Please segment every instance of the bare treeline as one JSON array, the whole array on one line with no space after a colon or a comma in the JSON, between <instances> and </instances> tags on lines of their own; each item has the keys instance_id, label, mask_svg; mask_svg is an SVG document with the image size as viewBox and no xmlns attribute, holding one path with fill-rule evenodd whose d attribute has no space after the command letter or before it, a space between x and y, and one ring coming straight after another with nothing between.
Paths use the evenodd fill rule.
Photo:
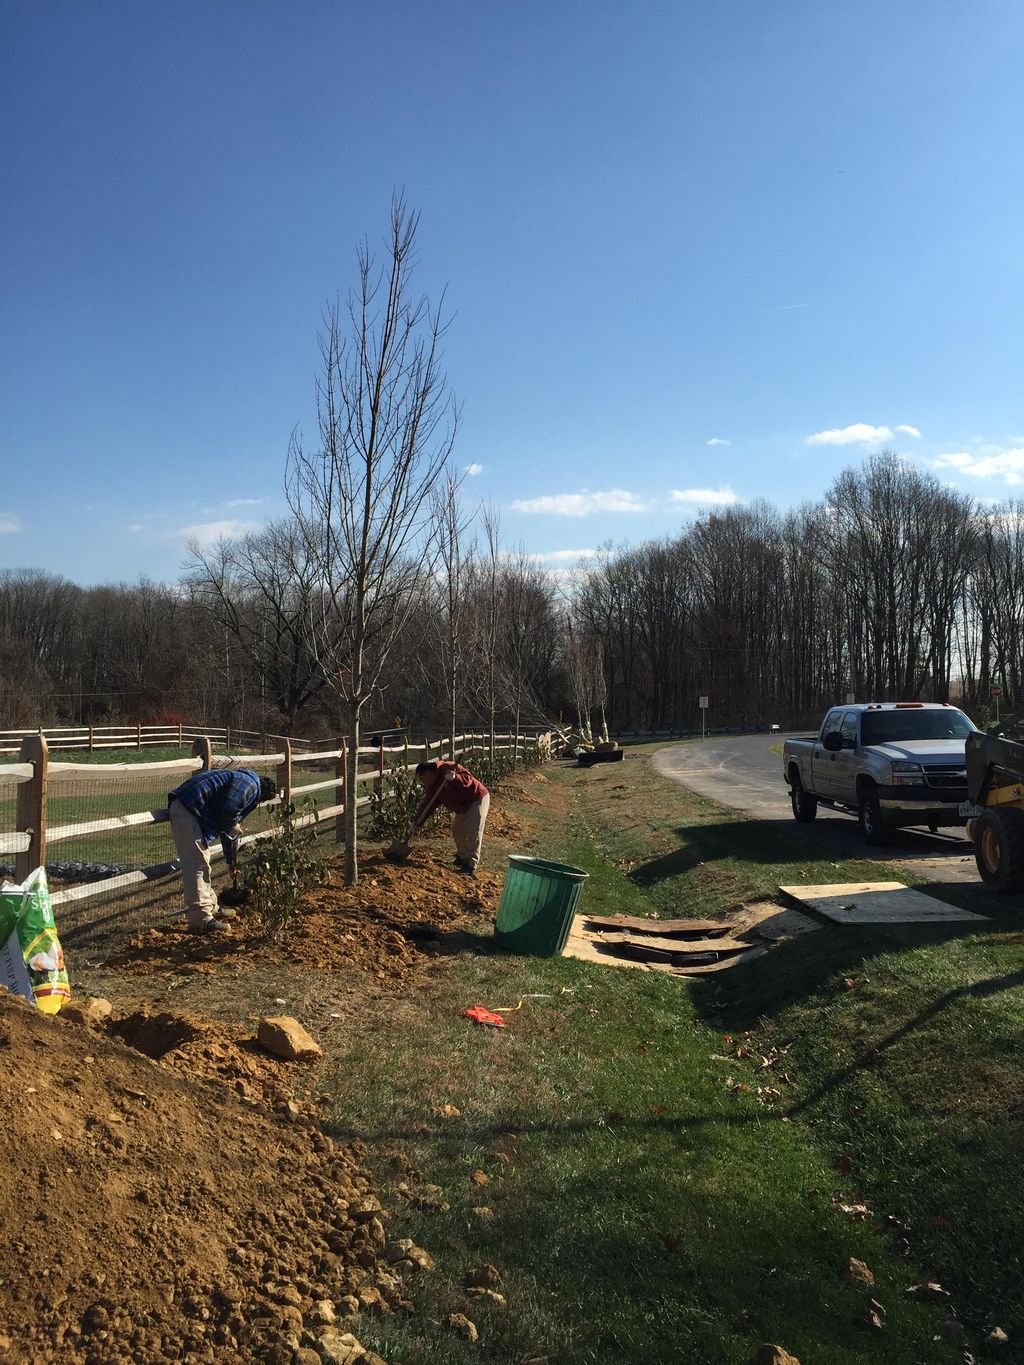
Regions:
<instances>
[{"instance_id":1,"label":"bare treeline","mask_svg":"<svg viewBox=\"0 0 1024 1365\"><path fill-rule=\"evenodd\" d=\"M702 516L675 538L607 554L591 567L575 596L575 637L600 646L610 722L616 728L700 727L698 696L708 695L712 725L795 724L816 720L823 708L846 699L961 699L974 710L987 704L991 684L1004 684L1010 701L1024 697L1024 502L985 507L887 452L839 475L823 499L783 513L765 502Z\"/></svg>"},{"instance_id":2,"label":"bare treeline","mask_svg":"<svg viewBox=\"0 0 1024 1365\"><path fill-rule=\"evenodd\" d=\"M698 696L708 694L713 726L809 723L838 699L961 698L975 711L987 703L992 683L1005 685L1008 703L1024 698L1024 502L983 507L888 453L840 474L823 499L786 512L760 503L701 516L674 538L601 554L578 576L560 582L527 555L504 547L494 510L463 511L455 484L440 485L433 511L440 552L399 566L406 602L398 631L385 622L386 658L371 631L365 643L375 681L366 703L364 731L400 724L435 735L539 724L559 716L613 729L699 728ZM306 528L292 517L212 547L194 546L180 583L84 587L30 570L0 573L0 713L4 726L108 720L201 721L280 733L332 735L345 732L344 706L322 663L332 652L321 572Z\"/></svg>"}]
</instances>

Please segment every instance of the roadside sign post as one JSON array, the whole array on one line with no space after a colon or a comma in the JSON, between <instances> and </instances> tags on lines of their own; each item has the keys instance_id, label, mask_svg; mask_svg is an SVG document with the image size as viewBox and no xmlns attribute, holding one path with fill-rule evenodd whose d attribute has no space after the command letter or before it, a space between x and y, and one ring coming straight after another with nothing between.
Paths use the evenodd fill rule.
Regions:
<instances>
[{"instance_id":1,"label":"roadside sign post","mask_svg":"<svg viewBox=\"0 0 1024 1365\"><path fill-rule=\"evenodd\" d=\"M709 703L709 696L703 695L698 698L701 712L702 722L702 738L706 738L706 727L707 711Z\"/></svg>"},{"instance_id":2,"label":"roadside sign post","mask_svg":"<svg viewBox=\"0 0 1024 1365\"><path fill-rule=\"evenodd\" d=\"M1000 714L1000 699L1003 695L1003 687L998 685L993 685L990 689L990 695L995 700L996 706L996 723L999 724Z\"/></svg>"}]
</instances>

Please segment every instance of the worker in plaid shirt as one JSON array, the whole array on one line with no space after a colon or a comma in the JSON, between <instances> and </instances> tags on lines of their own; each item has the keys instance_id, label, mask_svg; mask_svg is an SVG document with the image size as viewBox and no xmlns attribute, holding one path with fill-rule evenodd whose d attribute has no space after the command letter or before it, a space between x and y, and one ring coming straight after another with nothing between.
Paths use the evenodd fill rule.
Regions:
<instances>
[{"instance_id":1,"label":"worker in plaid shirt","mask_svg":"<svg viewBox=\"0 0 1024 1365\"><path fill-rule=\"evenodd\" d=\"M235 911L219 906L212 880L209 849L219 838L230 866L234 866L241 832L240 824L259 804L273 800L277 794L276 783L249 770L224 768L199 771L169 794L168 809L172 835L181 865L185 914L191 932L202 933L223 929L226 920L235 918Z\"/></svg>"}]
</instances>

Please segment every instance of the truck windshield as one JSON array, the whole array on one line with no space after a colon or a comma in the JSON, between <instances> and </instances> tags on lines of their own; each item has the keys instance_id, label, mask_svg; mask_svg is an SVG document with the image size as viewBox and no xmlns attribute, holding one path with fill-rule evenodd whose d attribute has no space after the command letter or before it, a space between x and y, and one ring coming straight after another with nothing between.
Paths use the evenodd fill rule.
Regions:
<instances>
[{"instance_id":1,"label":"truck windshield","mask_svg":"<svg viewBox=\"0 0 1024 1365\"><path fill-rule=\"evenodd\" d=\"M963 739L976 728L960 710L951 709L891 710L863 713L861 719L861 744L868 745L917 740Z\"/></svg>"}]
</instances>

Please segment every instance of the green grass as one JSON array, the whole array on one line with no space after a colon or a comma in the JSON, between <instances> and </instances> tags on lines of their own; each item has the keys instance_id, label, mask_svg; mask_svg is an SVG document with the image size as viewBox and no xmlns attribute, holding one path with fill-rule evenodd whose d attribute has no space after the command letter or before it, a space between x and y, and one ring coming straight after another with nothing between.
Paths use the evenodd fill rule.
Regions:
<instances>
[{"instance_id":1,"label":"green grass","mask_svg":"<svg viewBox=\"0 0 1024 1365\"><path fill-rule=\"evenodd\" d=\"M936 1312L909 1301L905 1288L926 1275L923 1261L893 1256L882 1228L849 1219L833 1203L833 1190L854 1193L835 1167L839 1138L782 1072L805 1064L792 1050L777 1068L759 1065L774 1019L755 1038L739 1040L725 1021L750 1015L742 990L723 991L724 975L693 981L569 961L508 958L486 953L452 959L404 999L368 1000L346 1027L346 1044L327 1066L337 1132L364 1138L399 1204L398 1183L439 1185L448 1211L401 1210L400 1225L438 1258L438 1270L418 1283L416 1316L359 1324L359 1338L396 1363L484 1361L507 1365L538 1355L553 1362L676 1361L745 1365L762 1341L777 1341L809 1365L960 1359L948 1342L935 1342ZM866 863L800 865L795 849L665 782L641 759L601 771L554 770L544 807L522 810L534 825L530 851L579 865L591 874L583 895L588 912L718 913L742 897L768 894L782 874L805 872L810 880L863 877ZM460 1288L466 1269L483 1260L499 1266L509 1309L483 1308ZM881 1332L866 1323L868 1294L844 1281L842 1270L853 1255L872 1267L888 1322ZM462 1017L467 1005L515 1006L504 1032L477 1028ZM450 1311L466 1312L481 1328L481 1341L472 1348L453 1337L444 1323ZM418 1174L388 1166L388 1154L414 1161ZM786 947L765 958L764 990ZM874 1117L882 1146L889 1117L883 1108ZM494 1210L486 1223L471 1211L479 1204ZM470 1179L478 1167L490 1178L482 1188ZM458 1117L438 1117L442 1105L456 1105Z\"/></svg>"}]
</instances>

